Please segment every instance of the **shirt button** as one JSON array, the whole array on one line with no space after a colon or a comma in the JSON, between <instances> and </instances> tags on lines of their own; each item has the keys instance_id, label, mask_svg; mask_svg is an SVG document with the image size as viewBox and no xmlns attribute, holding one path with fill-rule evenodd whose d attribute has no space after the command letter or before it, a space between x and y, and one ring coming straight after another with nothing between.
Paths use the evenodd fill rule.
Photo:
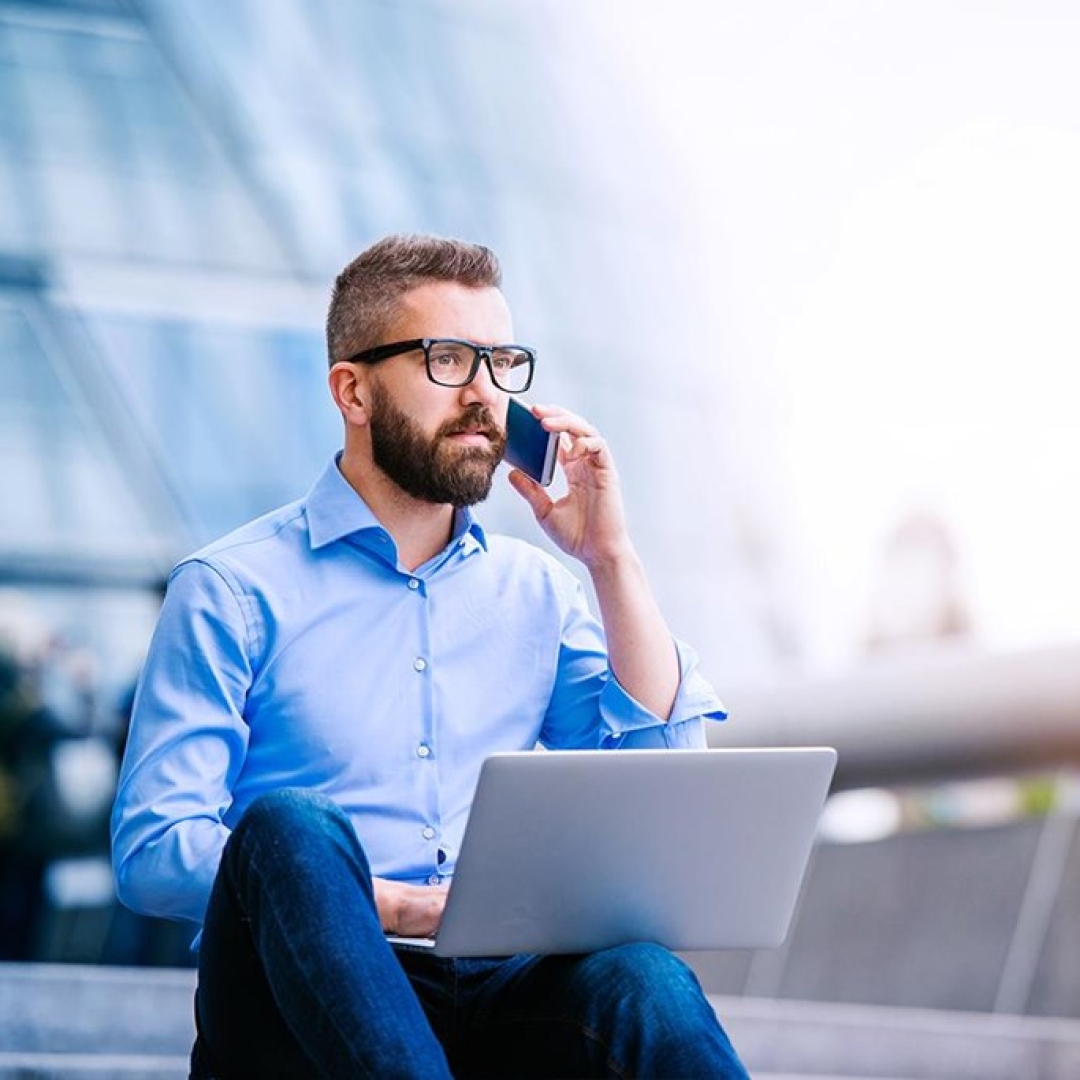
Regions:
<instances>
[{"instance_id":1,"label":"shirt button","mask_svg":"<svg viewBox=\"0 0 1080 1080\"><path fill-rule=\"evenodd\" d=\"M435 829L427 825L422 831L422 835L424 839L429 840L434 838L436 834Z\"/></svg>"},{"instance_id":2,"label":"shirt button","mask_svg":"<svg viewBox=\"0 0 1080 1080\"><path fill-rule=\"evenodd\" d=\"M419 587L419 580L415 578L410 578L408 582L408 588L412 590L417 590Z\"/></svg>"},{"instance_id":3,"label":"shirt button","mask_svg":"<svg viewBox=\"0 0 1080 1080\"><path fill-rule=\"evenodd\" d=\"M431 748L425 744L420 744L417 748L417 755L422 758L426 758L430 756L431 752Z\"/></svg>"},{"instance_id":4,"label":"shirt button","mask_svg":"<svg viewBox=\"0 0 1080 1080\"><path fill-rule=\"evenodd\" d=\"M432 885L438 885L441 881L441 875L436 873L429 876L428 883Z\"/></svg>"},{"instance_id":5,"label":"shirt button","mask_svg":"<svg viewBox=\"0 0 1080 1080\"><path fill-rule=\"evenodd\" d=\"M418 658L414 660L413 667L417 672L421 672L425 670L427 666L427 662L422 658Z\"/></svg>"}]
</instances>

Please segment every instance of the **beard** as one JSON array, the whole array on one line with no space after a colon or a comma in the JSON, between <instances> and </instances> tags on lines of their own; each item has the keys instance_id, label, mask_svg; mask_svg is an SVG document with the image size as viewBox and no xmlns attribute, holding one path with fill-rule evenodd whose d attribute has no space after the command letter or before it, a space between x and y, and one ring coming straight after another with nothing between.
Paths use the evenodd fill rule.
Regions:
<instances>
[{"instance_id":1,"label":"beard","mask_svg":"<svg viewBox=\"0 0 1080 1080\"><path fill-rule=\"evenodd\" d=\"M505 433L487 407L478 403L471 404L455 419L443 423L429 439L414 419L398 407L378 383L373 382L370 389L370 432L374 464L402 490L417 500L461 508L481 502L489 495L495 471L503 456L506 439ZM490 446L458 446L450 440L453 435L478 429L488 436Z\"/></svg>"}]
</instances>

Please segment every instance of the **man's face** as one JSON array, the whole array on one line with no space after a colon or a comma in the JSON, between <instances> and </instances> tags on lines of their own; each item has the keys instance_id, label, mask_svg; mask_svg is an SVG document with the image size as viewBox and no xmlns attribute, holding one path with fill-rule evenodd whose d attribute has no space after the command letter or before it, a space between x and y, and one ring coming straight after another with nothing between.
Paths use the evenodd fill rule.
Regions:
<instances>
[{"instance_id":1,"label":"man's face","mask_svg":"<svg viewBox=\"0 0 1080 1080\"><path fill-rule=\"evenodd\" d=\"M465 387L448 388L429 381L421 350L384 361L369 369L368 406L372 454L375 465L406 493L422 501L463 507L486 499L505 447L506 394L493 386L486 365L482 364L474 380ZM489 345L513 341L510 314L502 294L494 288L474 289L451 283L432 283L410 291L401 300L396 314L383 336L386 342L425 337L452 337Z\"/></svg>"}]
</instances>

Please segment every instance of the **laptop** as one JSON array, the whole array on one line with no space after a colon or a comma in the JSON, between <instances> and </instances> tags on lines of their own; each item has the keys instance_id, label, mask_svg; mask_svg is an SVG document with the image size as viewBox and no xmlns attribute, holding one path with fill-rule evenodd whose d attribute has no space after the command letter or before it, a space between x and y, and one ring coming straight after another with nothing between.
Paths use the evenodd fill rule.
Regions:
<instances>
[{"instance_id":1,"label":"laptop","mask_svg":"<svg viewBox=\"0 0 1080 1080\"><path fill-rule=\"evenodd\" d=\"M652 941L680 951L776 947L786 937L836 763L835 749L816 748L693 750L541 751L496 754L485 760L436 939L391 938L396 944L422 945L445 957L500 956L518 953L582 953L630 942Z\"/></svg>"}]
</instances>

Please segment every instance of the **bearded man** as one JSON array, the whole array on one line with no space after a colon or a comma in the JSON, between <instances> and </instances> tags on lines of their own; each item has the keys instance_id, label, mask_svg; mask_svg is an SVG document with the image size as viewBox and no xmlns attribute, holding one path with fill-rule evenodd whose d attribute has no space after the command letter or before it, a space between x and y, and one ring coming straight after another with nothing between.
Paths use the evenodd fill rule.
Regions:
<instances>
[{"instance_id":1,"label":"bearded man","mask_svg":"<svg viewBox=\"0 0 1080 1080\"><path fill-rule=\"evenodd\" d=\"M723 719L722 705L697 672L696 656L669 633L626 530L616 469L607 444L590 424L563 408L533 406L545 429L558 434L566 491L557 501L519 470L508 477L553 543L588 569L601 617L591 615L580 584L561 564L525 541L485 533L470 508L487 497L504 449L508 397L531 386L536 353L516 342L497 260L486 247L431 237L388 237L361 254L337 278L328 316L329 388L344 421L344 446L305 498L252 522L181 562L173 572L140 683L113 818L114 864L119 896L134 910L200 924L194 1078L534 1076L746 1077L698 982L683 962L657 945L630 945L585 955L446 960L386 936L429 937L438 927L481 763L489 753L534 748L701 747L705 719Z\"/></svg>"}]
</instances>

